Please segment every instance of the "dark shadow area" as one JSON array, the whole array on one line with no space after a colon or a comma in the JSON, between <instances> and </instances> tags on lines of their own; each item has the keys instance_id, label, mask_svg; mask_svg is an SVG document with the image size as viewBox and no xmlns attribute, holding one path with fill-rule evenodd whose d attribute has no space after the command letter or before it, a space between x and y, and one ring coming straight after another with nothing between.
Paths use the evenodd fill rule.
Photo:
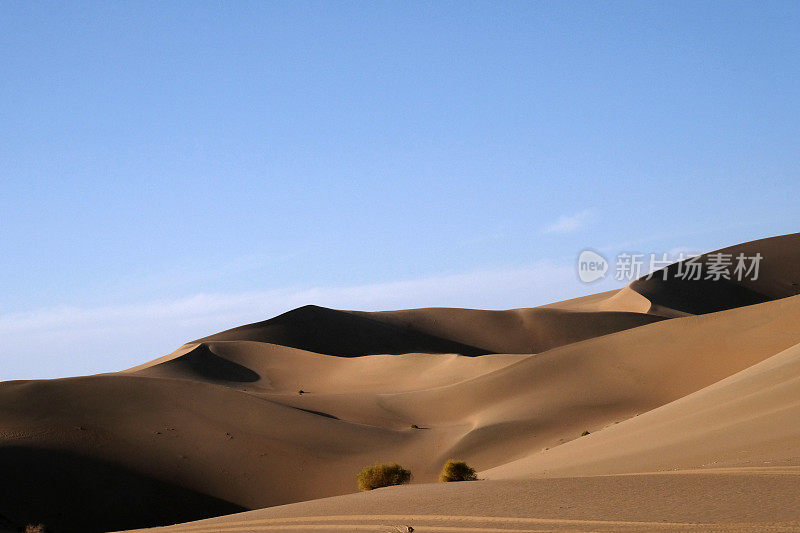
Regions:
<instances>
[{"instance_id":1,"label":"dark shadow area","mask_svg":"<svg viewBox=\"0 0 800 533\"><path fill-rule=\"evenodd\" d=\"M289 406L300 411L319 416L336 420L340 420L339 417L335 416L331 414L319 411L308 409L293 406Z\"/></svg>"},{"instance_id":2,"label":"dark shadow area","mask_svg":"<svg viewBox=\"0 0 800 533\"><path fill-rule=\"evenodd\" d=\"M800 233L797 233L747 242L698 256L693 262L702 265L701 280L684 279L677 275L687 273L686 261L675 263L659 271L649 280L642 278L631 283L630 287L657 305L692 314L705 314L772 301L800 294L800 270L797 266L800 262ZM723 254L727 263L724 269L730 279L708 279L708 265L724 258L716 254ZM743 269L736 273L740 255L743 260ZM664 269L668 278L664 281ZM752 269L757 263L757 269Z\"/></svg>"},{"instance_id":3,"label":"dark shadow area","mask_svg":"<svg viewBox=\"0 0 800 533\"><path fill-rule=\"evenodd\" d=\"M255 382L260 379L260 375L249 368L219 356L212 352L206 344L201 344L185 355L161 364L162 368L167 369L171 368L180 369L206 379L214 381L240 382L244 383Z\"/></svg>"},{"instance_id":4,"label":"dark shadow area","mask_svg":"<svg viewBox=\"0 0 800 533\"><path fill-rule=\"evenodd\" d=\"M267 342L329 355L352 357L376 354L432 353L455 353L468 356L485 355L492 352L417 331L381 322L347 312L311 305L307 305L265 321L234 328L199 340L203 342L222 341L248 341Z\"/></svg>"},{"instance_id":5,"label":"dark shadow area","mask_svg":"<svg viewBox=\"0 0 800 533\"><path fill-rule=\"evenodd\" d=\"M709 280L686 280L675 277L666 279L636 280L630 285L632 289L641 294L646 298L663 306L690 314L706 314L765 302L774 299L741 285L724 280L713 281ZM670 276L674 276L677 267L668 270Z\"/></svg>"},{"instance_id":6,"label":"dark shadow area","mask_svg":"<svg viewBox=\"0 0 800 533\"><path fill-rule=\"evenodd\" d=\"M0 452L0 514L16 525L44 524L51 533L67 532L84 533L111 531L166 525L244 511L243 507L169 483L149 478L123 467L64 451L14 447L1 447Z\"/></svg>"}]
</instances>

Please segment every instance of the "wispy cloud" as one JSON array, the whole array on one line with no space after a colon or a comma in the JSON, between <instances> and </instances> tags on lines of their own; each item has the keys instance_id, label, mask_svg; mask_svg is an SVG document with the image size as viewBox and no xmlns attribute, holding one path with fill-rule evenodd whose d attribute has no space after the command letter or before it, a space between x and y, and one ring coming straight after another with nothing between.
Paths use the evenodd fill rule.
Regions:
<instances>
[{"instance_id":1,"label":"wispy cloud","mask_svg":"<svg viewBox=\"0 0 800 533\"><path fill-rule=\"evenodd\" d=\"M585 228L591 222L594 217L594 212L591 210L585 210L570 216L562 216L546 227L543 231L543 233L550 234L561 234L574 232Z\"/></svg>"},{"instance_id":2,"label":"wispy cloud","mask_svg":"<svg viewBox=\"0 0 800 533\"><path fill-rule=\"evenodd\" d=\"M177 299L106 307L61 307L0 315L0 379L50 377L112 371L132 366L168 353L184 342L242 324L266 319L296 307L311 303L335 308L372 310L438 306L496 309L535 306L592 292L598 289L577 283L573 265L546 261L523 266L488 269L409 280L336 287L297 287L238 293L199 294Z\"/></svg>"}]
</instances>

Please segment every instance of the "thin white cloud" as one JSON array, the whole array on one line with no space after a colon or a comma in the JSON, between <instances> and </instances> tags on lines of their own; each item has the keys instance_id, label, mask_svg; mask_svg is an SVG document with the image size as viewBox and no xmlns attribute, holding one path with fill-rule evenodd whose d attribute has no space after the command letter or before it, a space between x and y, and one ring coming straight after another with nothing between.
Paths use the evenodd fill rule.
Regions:
<instances>
[{"instance_id":1,"label":"thin white cloud","mask_svg":"<svg viewBox=\"0 0 800 533\"><path fill-rule=\"evenodd\" d=\"M113 371L133 366L168 353L184 342L235 326L266 319L294 308L311 303L334 308L372 310L438 306L495 309L535 306L598 291L597 287L588 287L577 282L573 264L540 262L522 267L489 269L410 280L337 287L286 288L230 294L200 294L173 300L104 307L61 307L0 315L0 380L51 377Z\"/></svg>"},{"instance_id":2,"label":"thin white cloud","mask_svg":"<svg viewBox=\"0 0 800 533\"><path fill-rule=\"evenodd\" d=\"M561 234L574 232L586 228L593 218L595 213L591 210L585 210L570 216L562 216L546 227L543 231L543 233L550 234Z\"/></svg>"}]
</instances>

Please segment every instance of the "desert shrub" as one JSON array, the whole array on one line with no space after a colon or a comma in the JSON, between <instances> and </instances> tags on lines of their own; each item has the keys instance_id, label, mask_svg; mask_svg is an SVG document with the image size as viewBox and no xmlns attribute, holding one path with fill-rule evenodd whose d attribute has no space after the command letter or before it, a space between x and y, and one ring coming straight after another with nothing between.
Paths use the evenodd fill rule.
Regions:
<instances>
[{"instance_id":1,"label":"desert shrub","mask_svg":"<svg viewBox=\"0 0 800 533\"><path fill-rule=\"evenodd\" d=\"M587 430L586 430L582 432L581 436L586 436L590 434L591 433Z\"/></svg>"},{"instance_id":2,"label":"desert shrub","mask_svg":"<svg viewBox=\"0 0 800 533\"><path fill-rule=\"evenodd\" d=\"M33 525L35 524L29 524L24 528L24 533L46 533L46 530L44 525L42 524Z\"/></svg>"},{"instance_id":3,"label":"desert shrub","mask_svg":"<svg viewBox=\"0 0 800 533\"><path fill-rule=\"evenodd\" d=\"M451 459L446 462L439 477L440 482L473 481L477 479L476 471L465 462Z\"/></svg>"},{"instance_id":4,"label":"desert shrub","mask_svg":"<svg viewBox=\"0 0 800 533\"><path fill-rule=\"evenodd\" d=\"M410 470L405 469L396 462L391 464L378 464L364 468L357 476L359 490L365 491L382 487L405 484L409 482L412 476Z\"/></svg>"}]
</instances>

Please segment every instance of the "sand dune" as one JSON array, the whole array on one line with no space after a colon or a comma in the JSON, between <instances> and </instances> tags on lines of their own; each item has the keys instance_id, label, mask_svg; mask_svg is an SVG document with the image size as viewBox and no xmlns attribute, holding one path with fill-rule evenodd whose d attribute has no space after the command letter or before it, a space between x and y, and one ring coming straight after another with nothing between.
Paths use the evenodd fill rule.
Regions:
<instances>
[{"instance_id":1,"label":"sand dune","mask_svg":"<svg viewBox=\"0 0 800 533\"><path fill-rule=\"evenodd\" d=\"M690 395L582 439L552 450L504 465L484 473L488 478L525 477L536 475L569 475L595 473L655 471L698 466L707 467L800 466L800 361L800 345L796 345L757 364Z\"/></svg>"},{"instance_id":2,"label":"sand dune","mask_svg":"<svg viewBox=\"0 0 800 533\"><path fill-rule=\"evenodd\" d=\"M485 355L485 350L407 328L401 328L352 313L311 305L307 305L268 320L235 328L204 338L199 341L248 341L267 342L324 354L351 357L375 354L396 354L417 352L436 353L459 353L465 355Z\"/></svg>"},{"instance_id":3,"label":"sand dune","mask_svg":"<svg viewBox=\"0 0 800 533\"><path fill-rule=\"evenodd\" d=\"M249 509L266 509L174 530L191 531L344 530L391 531L399 517L413 518L418 531L671 530L800 530L800 517L790 503L800 495L800 429L800 299L793 281L800 269L800 236L792 235L731 247L725 253L762 253L761 278L755 282L687 283L671 276L667 281L639 280L627 288L530 309L495 311L438 308L366 313L307 306L279 316L190 342L168 355L122 372L88 377L0 384L0 464L5 470L0 489L0 524L46 523L55 531L99 531L163 525ZM355 475L364 465L396 460L414 471L414 485L355 495ZM432 485L445 459L460 457L479 469L483 482ZM774 506L758 503L768 494Z\"/></svg>"},{"instance_id":4,"label":"sand dune","mask_svg":"<svg viewBox=\"0 0 800 533\"><path fill-rule=\"evenodd\" d=\"M491 353L538 353L560 346L599 336L663 320L660 316L639 312L597 310L591 312L569 309L545 308L519 309L504 311L486 311L467 309L432 308L411 310L365 313L352 313L385 323L449 339L478 347Z\"/></svg>"},{"instance_id":5,"label":"sand dune","mask_svg":"<svg viewBox=\"0 0 800 533\"><path fill-rule=\"evenodd\" d=\"M666 267L667 279L663 280L663 274L653 276L650 280L641 279L633 282L629 287L641 294L656 306L693 314L709 313L763 302L800 294L800 234L791 234L737 245L704 254L698 258L699 262L707 263L713 254L726 254L735 267L737 255L743 254L745 258L761 255L757 279L752 279L753 275L744 275L740 281L730 272L730 280L683 279L677 275L682 264L678 263Z\"/></svg>"},{"instance_id":6,"label":"sand dune","mask_svg":"<svg viewBox=\"0 0 800 533\"><path fill-rule=\"evenodd\" d=\"M492 480L464 483L426 484L380 489L367 493L347 495L275 507L149 531L156 533L188 533L282 531L345 531L398 532L409 524L418 532L441 532L450 531L499 533L503 532L562 531L581 532L756 531L790 532L800 530L800 509L796 504L800 491L800 468L738 472L710 470L628 475L515 480Z\"/></svg>"},{"instance_id":7,"label":"sand dune","mask_svg":"<svg viewBox=\"0 0 800 533\"><path fill-rule=\"evenodd\" d=\"M543 308L492 311L446 308L437 308L382 312L341 311L315 306L305 306L269 320L236 328L204 338L199 341L257 341L292 347L323 354L350 357L378 354L426 353L454 353L471 356L493 353L536 353L562 345L658 321L665 317L639 312L597 310L590 312L569 309Z\"/></svg>"}]
</instances>

